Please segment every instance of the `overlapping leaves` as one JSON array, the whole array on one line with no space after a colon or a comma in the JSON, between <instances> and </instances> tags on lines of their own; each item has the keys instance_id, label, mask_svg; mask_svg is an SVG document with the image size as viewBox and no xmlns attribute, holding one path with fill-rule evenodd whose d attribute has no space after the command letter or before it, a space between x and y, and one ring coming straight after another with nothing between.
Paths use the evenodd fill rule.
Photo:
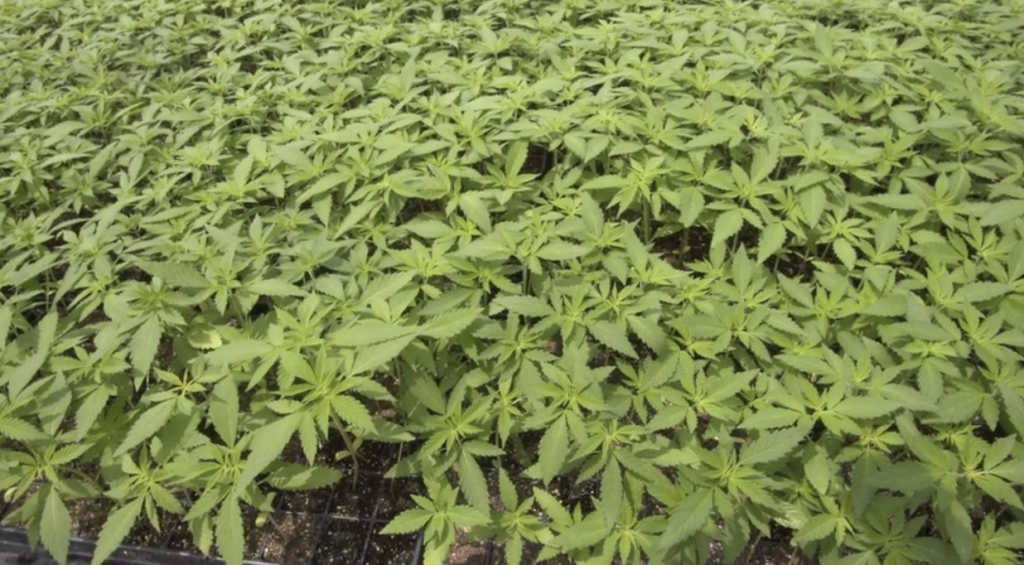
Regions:
<instances>
[{"instance_id":1,"label":"overlapping leaves","mask_svg":"<svg viewBox=\"0 0 1024 565\"><path fill-rule=\"evenodd\" d=\"M418 442L390 473L422 475L424 494L388 528L395 533L424 530L429 564L441 563L459 528L504 540L509 563L521 563L527 544L583 564L704 562L716 541L731 562L758 539L783 531L799 550L826 563L1014 563L1021 549L1024 415L1024 245L1024 117L1024 7L1018 2L764 2L756 3L572 2L218 2L142 0L129 3L12 1L0 7L0 43L8 55L0 114L0 484L19 524L60 559L66 556L74 500L106 497L115 503L99 540L98 562L123 540L137 521L180 515L200 548L236 563L244 558L243 508L269 513L272 489L317 488L339 480L320 452L339 437L352 453L365 441ZM564 484L595 486L578 498Z\"/></svg>"}]
</instances>

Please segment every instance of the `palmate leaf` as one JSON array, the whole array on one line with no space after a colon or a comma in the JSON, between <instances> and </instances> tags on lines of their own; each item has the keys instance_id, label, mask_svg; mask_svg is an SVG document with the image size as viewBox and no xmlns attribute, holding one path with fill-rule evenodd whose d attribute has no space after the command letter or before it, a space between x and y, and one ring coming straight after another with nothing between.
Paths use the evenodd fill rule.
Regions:
<instances>
[{"instance_id":1,"label":"palmate leaf","mask_svg":"<svg viewBox=\"0 0 1024 565\"><path fill-rule=\"evenodd\" d=\"M616 351L633 358L638 358L638 355L629 340L626 332L617 325L608 321L599 320L588 325L587 328L590 332L598 341Z\"/></svg>"},{"instance_id":2,"label":"palmate leaf","mask_svg":"<svg viewBox=\"0 0 1024 565\"><path fill-rule=\"evenodd\" d=\"M217 545L221 556L227 565L243 565L245 549L245 533L241 509L238 498L234 496L228 496L222 504L216 518L216 533Z\"/></svg>"},{"instance_id":3,"label":"palmate leaf","mask_svg":"<svg viewBox=\"0 0 1024 565\"><path fill-rule=\"evenodd\" d=\"M516 296L506 295L497 297L491 302L492 306L496 306L522 316L535 317L544 317L554 315L555 311L546 301L538 297L530 296Z\"/></svg>"},{"instance_id":4,"label":"palmate leaf","mask_svg":"<svg viewBox=\"0 0 1024 565\"><path fill-rule=\"evenodd\" d=\"M157 317L151 317L134 330L131 340L131 355L133 368L142 373L148 373L156 357L159 347L163 329Z\"/></svg>"},{"instance_id":5,"label":"palmate leaf","mask_svg":"<svg viewBox=\"0 0 1024 565\"><path fill-rule=\"evenodd\" d=\"M26 442L46 439L48 436L31 424L21 419L10 416L0 416L0 436L8 438L15 441Z\"/></svg>"},{"instance_id":6,"label":"palmate leaf","mask_svg":"<svg viewBox=\"0 0 1024 565\"><path fill-rule=\"evenodd\" d=\"M715 222L711 244L712 248L720 245L739 232L742 227L744 222L742 213L737 209L733 209L719 215Z\"/></svg>"},{"instance_id":7,"label":"palmate leaf","mask_svg":"<svg viewBox=\"0 0 1024 565\"><path fill-rule=\"evenodd\" d=\"M564 241L556 240L541 247L536 253L538 258L550 261L565 261L582 257L590 253L591 249L585 246Z\"/></svg>"},{"instance_id":8,"label":"palmate leaf","mask_svg":"<svg viewBox=\"0 0 1024 565\"><path fill-rule=\"evenodd\" d=\"M172 399L152 406L136 419L125 438L114 453L115 457L123 455L158 433L170 420L176 410L176 402Z\"/></svg>"},{"instance_id":9,"label":"palmate leaf","mask_svg":"<svg viewBox=\"0 0 1024 565\"><path fill-rule=\"evenodd\" d=\"M188 289L205 289L211 286L210 281L197 270L191 266L177 262L165 262L139 261L134 264L152 276L160 279L171 286Z\"/></svg>"},{"instance_id":10,"label":"palmate leaf","mask_svg":"<svg viewBox=\"0 0 1024 565\"><path fill-rule=\"evenodd\" d=\"M399 355L414 339L416 335L407 335L392 340L359 349L351 370L351 375L358 375L379 368Z\"/></svg>"},{"instance_id":11,"label":"palmate leaf","mask_svg":"<svg viewBox=\"0 0 1024 565\"><path fill-rule=\"evenodd\" d=\"M792 451L806 438L809 428L801 426L764 434L743 449L740 454L739 463L746 466L773 462L783 458Z\"/></svg>"},{"instance_id":12,"label":"palmate leaf","mask_svg":"<svg viewBox=\"0 0 1024 565\"><path fill-rule=\"evenodd\" d=\"M822 539L833 534L840 525L839 519L832 515L826 514L812 517L795 535L793 539L796 543L805 544Z\"/></svg>"},{"instance_id":13,"label":"palmate leaf","mask_svg":"<svg viewBox=\"0 0 1024 565\"><path fill-rule=\"evenodd\" d=\"M264 426L253 433L248 457L235 485L235 492L240 495L250 483L272 463L278 460L280 455L291 438L297 430L301 417L301 413L295 413L284 417Z\"/></svg>"},{"instance_id":14,"label":"palmate leaf","mask_svg":"<svg viewBox=\"0 0 1024 565\"><path fill-rule=\"evenodd\" d=\"M762 264L770 257L780 250L785 242L787 235L784 225L780 222L776 222L769 225L763 230L760 235L757 253L757 263Z\"/></svg>"},{"instance_id":15,"label":"palmate leaf","mask_svg":"<svg viewBox=\"0 0 1024 565\"><path fill-rule=\"evenodd\" d=\"M560 417L552 423L542 437L539 448L538 457L538 464L541 478L545 484L549 484L560 471L566 460L566 456L569 448L568 427L564 417Z\"/></svg>"},{"instance_id":16,"label":"palmate leaf","mask_svg":"<svg viewBox=\"0 0 1024 565\"><path fill-rule=\"evenodd\" d=\"M48 551L60 563L67 563L72 531L71 516L65 504L55 486L51 485L45 497L39 525L41 540Z\"/></svg>"},{"instance_id":17,"label":"palmate leaf","mask_svg":"<svg viewBox=\"0 0 1024 565\"><path fill-rule=\"evenodd\" d=\"M269 296L293 296L298 297L305 296L307 293L302 289L289 282L278 279L262 279L251 282L246 286L246 290L255 294Z\"/></svg>"},{"instance_id":18,"label":"palmate leaf","mask_svg":"<svg viewBox=\"0 0 1024 565\"><path fill-rule=\"evenodd\" d=\"M599 514L591 513L581 521L576 523L549 541L549 545L565 550L589 547L597 544L607 536L607 531Z\"/></svg>"},{"instance_id":19,"label":"palmate leaf","mask_svg":"<svg viewBox=\"0 0 1024 565\"><path fill-rule=\"evenodd\" d=\"M343 347L362 347L376 344L412 335L419 331L418 327L413 327L393 324L380 320L371 319L360 321L354 325L341 328L329 334L327 339L331 344Z\"/></svg>"},{"instance_id":20,"label":"palmate leaf","mask_svg":"<svg viewBox=\"0 0 1024 565\"><path fill-rule=\"evenodd\" d=\"M325 488L335 484L342 479L342 472L336 469L318 466L310 467L302 465L289 463L277 468L268 478L268 483L275 488L283 490L312 490Z\"/></svg>"},{"instance_id":21,"label":"palmate leaf","mask_svg":"<svg viewBox=\"0 0 1024 565\"><path fill-rule=\"evenodd\" d=\"M422 508L412 508L404 511L389 522L379 533L386 535L399 535L417 532L425 526L431 519L434 515L429 511Z\"/></svg>"},{"instance_id":22,"label":"palmate leaf","mask_svg":"<svg viewBox=\"0 0 1024 565\"><path fill-rule=\"evenodd\" d=\"M114 511L107 518L102 529L91 561L92 565L100 565L118 549L135 524L143 508L144 498L137 498Z\"/></svg>"},{"instance_id":23,"label":"palmate leaf","mask_svg":"<svg viewBox=\"0 0 1024 565\"><path fill-rule=\"evenodd\" d=\"M421 326L420 334L436 339L449 339L455 337L466 329L481 316L483 310L479 308L461 308L453 310L430 319Z\"/></svg>"},{"instance_id":24,"label":"palmate leaf","mask_svg":"<svg viewBox=\"0 0 1024 565\"><path fill-rule=\"evenodd\" d=\"M663 550L668 550L677 544L690 538L695 533L705 527L710 520L713 507L713 491L709 489L700 489L686 497L670 513L665 530L658 542L659 548Z\"/></svg>"},{"instance_id":25,"label":"palmate leaf","mask_svg":"<svg viewBox=\"0 0 1024 565\"><path fill-rule=\"evenodd\" d=\"M623 481L621 469L615 459L611 458L606 465L601 480L601 495L602 511L607 531L611 532L618 521L623 502Z\"/></svg>"},{"instance_id":26,"label":"palmate leaf","mask_svg":"<svg viewBox=\"0 0 1024 565\"><path fill-rule=\"evenodd\" d=\"M464 448L460 454L458 462L459 469L460 487L470 505L482 512L487 512L490 506L490 495L486 478L475 458Z\"/></svg>"},{"instance_id":27,"label":"palmate leaf","mask_svg":"<svg viewBox=\"0 0 1024 565\"><path fill-rule=\"evenodd\" d=\"M375 429L373 420L367 408L358 400L352 396L344 395L339 395L331 397L331 405L340 419L355 428L367 431Z\"/></svg>"}]
</instances>

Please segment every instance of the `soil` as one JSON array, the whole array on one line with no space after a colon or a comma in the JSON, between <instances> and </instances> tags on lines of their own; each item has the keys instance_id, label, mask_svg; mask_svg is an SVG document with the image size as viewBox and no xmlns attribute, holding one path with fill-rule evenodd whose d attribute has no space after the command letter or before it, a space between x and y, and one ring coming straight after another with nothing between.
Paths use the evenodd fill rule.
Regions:
<instances>
[{"instance_id":1,"label":"soil","mask_svg":"<svg viewBox=\"0 0 1024 565\"><path fill-rule=\"evenodd\" d=\"M457 528L456 533L456 539L449 552L446 563L450 565L487 565L489 556L490 546L487 542L473 541L465 530L461 528Z\"/></svg>"},{"instance_id":2,"label":"soil","mask_svg":"<svg viewBox=\"0 0 1024 565\"><path fill-rule=\"evenodd\" d=\"M263 546L263 550L260 559L264 561L284 565L297 565L307 563L311 560L318 539L320 535L320 519L314 516L286 513L281 513L268 520L264 528L261 528L259 537Z\"/></svg>"},{"instance_id":3,"label":"soil","mask_svg":"<svg viewBox=\"0 0 1024 565\"><path fill-rule=\"evenodd\" d=\"M106 499L80 499L70 502L68 507L73 529L78 537L87 540L97 540L107 517L113 508L113 502Z\"/></svg>"},{"instance_id":4,"label":"soil","mask_svg":"<svg viewBox=\"0 0 1024 565\"><path fill-rule=\"evenodd\" d=\"M374 535L370 538L367 556L366 565L407 565L411 563L416 552L417 536L413 535L398 536L386 535L378 533L385 525L381 524L374 530Z\"/></svg>"},{"instance_id":5,"label":"soil","mask_svg":"<svg viewBox=\"0 0 1024 565\"><path fill-rule=\"evenodd\" d=\"M321 514L325 512L331 497L332 488L325 488L310 491L288 492L284 492L278 495L281 501L280 510L288 512L297 512L313 514Z\"/></svg>"},{"instance_id":6,"label":"soil","mask_svg":"<svg viewBox=\"0 0 1024 565\"><path fill-rule=\"evenodd\" d=\"M170 532L177 521L173 515L169 514L160 514L160 530L158 531L149 521L148 517L141 515L125 539L123 545L151 548L158 548L163 547L168 539Z\"/></svg>"},{"instance_id":7,"label":"soil","mask_svg":"<svg viewBox=\"0 0 1024 565\"><path fill-rule=\"evenodd\" d=\"M192 553L197 555L201 553L195 543L193 535L189 529L187 522L179 521L171 527L167 547L172 550Z\"/></svg>"},{"instance_id":8,"label":"soil","mask_svg":"<svg viewBox=\"0 0 1024 565\"><path fill-rule=\"evenodd\" d=\"M383 474L396 460L398 449L398 445L394 444L379 442L364 443L357 451L359 471L376 471Z\"/></svg>"},{"instance_id":9,"label":"soil","mask_svg":"<svg viewBox=\"0 0 1024 565\"><path fill-rule=\"evenodd\" d=\"M368 523L348 520L329 520L325 526L324 534L316 551L314 561L316 565L358 565L370 532L370 527Z\"/></svg>"},{"instance_id":10,"label":"soil","mask_svg":"<svg viewBox=\"0 0 1024 565\"><path fill-rule=\"evenodd\" d=\"M258 513L251 509L247 509L243 511L243 530L245 533L245 558L248 560L263 560L263 556L266 548L272 535L272 525L269 519L260 527L255 526Z\"/></svg>"},{"instance_id":11,"label":"soil","mask_svg":"<svg viewBox=\"0 0 1024 565\"><path fill-rule=\"evenodd\" d=\"M536 565L540 563L544 565L572 565L568 557L564 555L559 555L543 562L538 561L537 557L542 549L542 545L532 542L524 542L523 553L520 561L521 565ZM492 565L507 565L504 549L499 547L495 547L492 561Z\"/></svg>"},{"instance_id":12,"label":"soil","mask_svg":"<svg viewBox=\"0 0 1024 565\"><path fill-rule=\"evenodd\" d=\"M813 563L797 549L778 542L766 542L762 541L738 559L737 563L741 565L810 565Z\"/></svg>"},{"instance_id":13,"label":"soil","mask_svg":"<svg viewBox=\"0 0 1024 565\"><path fill-rule=\"evenodd\" d=\"M421 494L424 489L422 481L419 477L407 477L398 479L384 479L376 517L381 520L387 521L393 518L403 511L415 506L415 501L411 498L411 494Z\"/></svg>"},{"instance_id":14,"label":"soil","mask_svg":"<svg viewBox=\"0 0 1024 565\"><path fill-rule=\"evenodd\" d=\"M372 518L381 495L382 484L385 480L378 475L361 472L357 475L350 475L344 478L336 487L329 511L333 515L345 517Z\"/></svg>"}]
</instances>

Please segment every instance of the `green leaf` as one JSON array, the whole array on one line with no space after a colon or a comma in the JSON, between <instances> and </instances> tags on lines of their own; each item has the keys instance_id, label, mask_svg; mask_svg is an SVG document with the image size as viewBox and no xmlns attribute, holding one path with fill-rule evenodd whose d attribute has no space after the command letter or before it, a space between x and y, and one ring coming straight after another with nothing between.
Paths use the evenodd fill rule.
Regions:
<instances>
[{"instance_id":1,"label":"green leaf","mask_svg":"<svg viewBox=\"0 0 1024 565\"><path fill-rule=\"evenodd\" d=\"M136 419L125 438L114 454L115 458L123 455L161 431L168 422L175 411L177 402L172 399L152 406Z\"/></svg>"},{"instance_id":2,"label":"green leaf","mask_svg":"<svg viewBox=\"0 0 1024 565\"><path fill-rule=\"evenodd\" d=\"M852 245L844 239L835 239L832 244L833 251L847 269L852 271L856 265L857 254Z\"/></svg>"},{"instance_id":3,"label":"green leaf","mask_svg":"<svg viewBox=\"0 0 1024 565\"><path fill-rule=\"evenodd\" d=\"M619 518L623 500L623 489L621 469L615 459L611 458L606 465L602 475L601 486L601 492L602 512L604 516L605 526L608 532L612 531Z\"/></svg>"},{"instance_id":4,"label":"green leaf","mask_svg":"<svg viewBox=\"0 0 1024 565\"><path fill-rule=\"evenodd\" d=\"M148 374L158 351L163 331L161 324L156 317L151 317L137 328L131 338L131 355L133 367L141 373Z\"/></svg>"},{"instance_id":5,"label":"green leaf","mask_svg":"<svg viewBox=\"0 0 1024 565\"><path fill-rule=\"evenodd\" d=\"M988 209L979 220L979 224L983 227L988 227L998 225L1024 217L1024 200L1004 200L990 205Z\"/></svg>"},{"instance_id":6,"label":"green leaf","mask_svg":"<svg viewBox=\"0 0 1024 565\"><path fill-rule=\"evenodd\" d=\"M362 320L351 326L341 328L330 333L327 339L333 345L344 347L363 347L413 335L420 329L418 328L392 324L381 320L371 319Z\"/></svg>"},{"instance_id":7,"label":"green leaf","mask_svg":"<svg viewBox=\"0 0 1024 565\"><path fill-rule=\"evenodd\" d=\"M794 542L804 545L814 541L820 540L834 533L839 525L838 519L834 516L826 514L812 517L807 522L794 536Z\"/></svg>"},{"instance_id":8,"label":"green leaf","mask_svg":"<svg viewBox=\"0 0 1024 565\"><path fill-rule=\"evenodd\" d=\"M805 438L808 430L803 426L799 426L775 432L765 433L743 449L739 458L739 465L749 466L779 460L788 454L800 444Z\"/></svg>"},{"instance_id":9,"label":"green leaf","mask_svg":"<svg viewBox=\"0 0 1024 565\"><path fill-rule=\"evenodd\" d=\"M217 515L216 524L217 545L221 556L227 565L242 565L244 560L245 544L245 534L240 505L237 496L228 496L224 501Z\"/></svg>"},{"instance_id":10,"label":"green leaf","mask_svg":"<svg viewBox=\"0 0 1024 565\"><path fill-rule=\"evenodd\" d=\"M1002 296L1011 291L1010 287L1004 284L991 282L976 282L963 285L955 295L967 303L974 303L988 300Z\"/></svg>"},{"instance_id":11,"label":"green leaf","mask_svg":"<svg viewBox=\"0 0 1024 565\"><path fill-rule=\"evenodd\" d=\"M838 413L856 419L870 419L879 417L890 413L902 407L898 402L882 398L874 397L862 397L847 397L834 407L833 410Z\"/></svg>"},{"instance_id":12,"label":"green leaf","mask_svg":"<svg viewBox=\"0 0 1024 565\"><path fill-rule=\"evenodd\" d=\"M997 501L1007 504L1019 510L1024 510L1024 504L1017 493L1011 485L996 476L990 475L976 475L972 480L980 489Z\"/></svg>"},{"instance_id":13,"label":"green leaf","mask_svg":"<svg viewBox=\"0 0 1024 565\"><path fill-rule=\"evenodd\" d=\"M590 248L580 245L558 240L556 240L541 247L536 253L538 258L551 261L563 261L580 258L586 255L590 252Z\"/></svg>"},{"instance_id":14,"label":"green leaf","mask_svg":"<svg viewBox=\"0 0 1024 565\"><path fill-rule=\"evenodd\" d=\"M415 336L410 335L382 343L367 347L358 350L355 361L351 370L351 375L357 375L379 368L402 353L405 349L413 340Z\"/></svg>"},{"instance_id":15,"label":"green leaf","mask_svg":"<svg viewBox=\"0 0 1024 565\"><path fill-rule=\"evenodd\" d=\"M459 459L459 469L460 487L470 505L479 510L485 512L490 508L490 494L488 490L486 477L475 459L467 450L462 449Z\"/></svg>"},{"instance_id":16,"label":"green leaf","mask_svg":"<svg viewBox=\"0 0 1024 565\"><path fill-rule=\"evenodd\" d=\"M572 515L565 508L558 499L546 491L533 487L533 493L534 497L541 508L556 525L563 526L567 526L573 523Z\"/></svg>"},{"instance_id":17,"label":"green leaf","mask_svg":"<svg viewBox=\"0 0 1024 565\"><path fill-rule=\"evenodd\" d=\"M448 516L456 526L468 527L479 526L489 522L489 518L485 513L468 506L454 506L448 512Z\"/></svg>"},{"instance_id":18,"label":"green leaf","mask_svg":"<svg viewBox=\"0 0 1024 565\"><path fill-rule=\"evenodd\" d=\"M211 286L210 281L197 270L188 265L175 262L162 262L138 261L133 264L152 276L160 279L170 286L189 289L205 289Z\"/></svg>"},{"instance_id":19,"label":"green leaf","mask_svg":"<svg viewBox=\"0 0 1024 565\"><path fill-rule=\"evenodd\" d=\"M92 565L100 565L118 549L135 524L143 508L144 498L138 498L113 512L107 518L101 531L95 548L93 552Z\"/></svg>"},{"instance_id":20,"label":"green leaf","mask_svg":"<svg viewBox=\"0 0 1024 565\"><path fill-rule=\"evenodd\" d=\"M264 280L257 280L252 282L247 285L247 290L255 294L270 296L305 296L307 293L300 288L286 281L278 279L268 279Z\"/></svg>"},{"instance_id":21,"label":"green leaf","mask_svg":"<svg viewBox=\"0 0 1024 565\"><path fill-rule=\"evenodd\" d=\"M769 407L760 410L748 417L738 426L743 429L769 429L790 426L803 416L800 412L782 408Z\"/></svg>"},{"instance_id":22,"label":"green leaf","mask_svg":"<svg viewBox=\"0 0 1024 565\"><path fill-rule=\"evenodd\" d=\"M739 232L743 225L743 216L739 209L733 209L719 215L716 219L714 226L711 247L715 247Z\"/></svg>"},{"instance_id":23,"label":"green leaf","mask_svg":"<svg viewBox=\"0 0 1024 565\"><path fill-rule=\"evenodd\" d=\"M214 428L227 446L234 446L237 437L239 414L239 400L237 387L233 378L229 376L223 379L215 385L211 399L208 416Z\"/></svg>"},{"instance_id":24,"label":"green leaf","mask_svg":"<svg viewBox=\"0 0 1024 565\"><path fill-rule=\"evenodd\" d=\"M713 507L713 491L708 489L701 489L687 497L671 511L664 533L659 541L659 549L667 550L679 543L687 540L695 533L703 528L710 520Z\"/></svg>"},{"instance_id":25,"label":"green leaf","mask_svg":"<svg viewBox=\"0 0 1024 565\"><path fill-rule=\"evenodd\" d=\"M40 521L41 540L46 548L58 563L67 563L72 531L71 516L55 486L50 485L46 496Z\"/></svg>"},{"instance_id":26,"label":"green leaf","mask_svg":"<svg viewBox=\"0 0 1024 565\"><path fill-rule=\"evenodd\" d=\"M542 437L539 447L538 464L542 480L548 485L560 471L565 461L569 447L567 426L564 416L556 420L546 431Z\"/></svg>"},{"instance_id":27,"label":"green leaf","mask_svg":"<svg viewBox=\"0 0 1024 565\"><path fill-rule=\"evenodd\" d=\"M588 330L599 342L616 351L624 354L632 358L638 358L638 354L631 344L625 331L615 324L607 321L596 321L587 326Z\"/></svg>"},{"instance_id":28,"label":"green leaf","mask_svg":"<svg viewBox=\"0 0 1024 565\"><path fill-rule=\"evenodd\" d=\"M537 317L544 317L554 315L556 311L544 300L534 296L522 296L504 295L494 299L491 304L503 308L511 312L522 316Z\"/></svg>"},{"instance_id":29,"label":"green leaf","mask_svg":"<svg viewBox=\"0 0 1024 565\"><path fill-rule=\"evenodd\" d=\"M819 494L826 495L832 474L827 454L824 450L819 448L815 451L815 455L808 460L804 465L805 475L807 479Z\"/></svg>"},{"instance_id":30,"label":"green leaf","mask_svg":"<svg viewBox=\"0 0 1024 565\"><path fill-rule=\"evenodd\" d=\"M691 150L706 148L729 142L733 137L733 133L726 130L717 130L704 133L693 138L686 143L686 149Z\"/></svg>"},{"instance_id":31,"label":"green leaf","mask_svg":"<svg viewBox=\"0 0 1024 565\"><path fill-rule=\"evenodd\" d=\"M563 549L565 551L592 546L598 543L606 537L607 533L599 516L592 514L583 520L575 524L552 539L547 543L551 546Z\"/></svg>"},{"instance_id":32,"label":"green leaf","mask_svg":"<svg viewBox=\"0 0 1024 565\"><path fill-rule=\"evenodd\" d=\"M285 145L283 146L274 146L272 150L279 159L292 167L301 171L307 171L315 169L312 163L302 150L292 145Z\"/></svg>"},{"instance_id":33,"label":"green leaf","mask_svg":"<svg viewBox=\"0 0 1024 565\"><path fill-rule=\"evenodd\" d=\"M31 441L47 439L49 437L31 424L21 419L10 416L0 416L0 435L16 441Z\"/></svg>"},{"instance_id":34,"label":"green leaf","mask_svg":"<svg viewBox=\"0 0 1024 565\"><path fill-rule=\"evenodd\" d=\"M458 335L467 328L480 317L483 311L481 308L461 308L451 310L443 314L432 318L423 325L420 331L421 335L425 335L432 338L439 339L450 339Z\"/></svg>"},{"instance_id":35,"label":"green leaf","mask_svg":"<svg viewBox=\"0 0 1024 565\"><path fill-rule=\"evenodd\" d=\"M311 467L303 465L289 463L276 470L268 479L268 483L275 488L283 490L310 490L326 488L335 484L340 481L343 475L338 469L316 466Z\"/></svg>"},{"instance_id":36,"label":"green leaf","mask_svg":"<svg viewBox=\"0 0 1024 565\"><path fill-rule=\"evenodd\" d=\"M787 236L787 232L784 226L780 221L769 225L761 232L758 247L757 263L762 264L771 256L779 250L785 242Z\"/></svg>"},{"instance_id":37,"label":"green leaf","mask_svg":"<svg viewBox=\"0 0 1024 565\"><path fill-rule=\"evenodd\" d=\"M389 535L400 535L418 532L428 523L433 516L431 512L421 508L412 508L404 511L389 522L379 533Z\"/></svg>"},{"instance_id":38,"label":"green leaf","mask_svg":"<svg viewBox=\"0 0 1024 565\"><path fill-rule=\"evenodd\" d=\"M824 211L826 203L826 194L823 188L818 185L801 193L799 197L800 206L810 227L816 227Z\"/></svg>"},{"instance_id":39,"label":"green leaf","mask_svg":"<svg viewBox=\"0 0 1024 565\"><path fill-rule=\"evenodd\" d=\"M930 476L930 470L928 466L916 461L904 461L885 466L882 471L871 476L871 485L880 488L889 489L909 494L934 486L924 479Z\"/></svg>"},{"instance_id":40,"label":"green leaf","mask_svg":"<svg viewBox=\"0 0 1024 565\"><path fill-rule=\"evenodd\" d=\"M260 428L253 433L249 455L235 484L235 492L240 495L249 484L272 463L278 460L285 447L297 429L302 413L297 413L286 416Z\"/></svg>"},{"instance_id":41,"label":"green leaf","mask_svg":"<svg viewBox=\"0 0 1024 565\"><path fill-rule=\"evenodd\" d=\"M948 536L961 562L966 563L970 561L974 551L975 538L971 518L962 504L957 501L952 501L948 506L939 508L939 514Z\"/></svg>"},{"instance_id":42,"label":"green leaf","mask_svg":"<svg viewBox=\"0 0 1024 565\"><path fill-rule=\"evenodd\" d=\"M330 402L334 410L340 419L351 426L360 430L367 431L372 431L375 427L372 417L366 407L356 398L348 395L340 394L331 397Z\"/></svg>"}]
</instances>

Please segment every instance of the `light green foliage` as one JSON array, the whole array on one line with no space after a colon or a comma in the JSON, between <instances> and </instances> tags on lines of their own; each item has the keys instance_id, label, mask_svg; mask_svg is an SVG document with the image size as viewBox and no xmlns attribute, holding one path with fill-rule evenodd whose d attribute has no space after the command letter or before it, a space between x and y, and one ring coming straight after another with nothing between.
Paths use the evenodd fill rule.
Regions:
<instances>
[{"instance_id":1,"label":"light green foliage","mask_svg":"<svg viewBox=\"0 0 1024 565\"><path fill-rule=\"evenodd\" d=\"M6 0L0 6L0 490L13 505L7 519L64 560L76 498L107 498L114 505L100 536L97 564L118 546L137 522L177 514L187 523L198 547L238 565L245 553L243 513L271 511L273 489L311 489L338 483L340 471L316 464L327 441L341 438L352 452L369 441L411 444L389 475L420 475L423 494L386 529L390 533L424 532L426 565L440 565L460 528L502 540L509 564L523 563L528 545L583 565L702 563L715 539L731 562L758 538L780 534L822 565L1016 564L1024 537L1024 6L1021 0L672 2L665 0L322 1L318 0ZM591 485L587 499L566 497L570 484Z\"/></svg>"}]
</instances>

